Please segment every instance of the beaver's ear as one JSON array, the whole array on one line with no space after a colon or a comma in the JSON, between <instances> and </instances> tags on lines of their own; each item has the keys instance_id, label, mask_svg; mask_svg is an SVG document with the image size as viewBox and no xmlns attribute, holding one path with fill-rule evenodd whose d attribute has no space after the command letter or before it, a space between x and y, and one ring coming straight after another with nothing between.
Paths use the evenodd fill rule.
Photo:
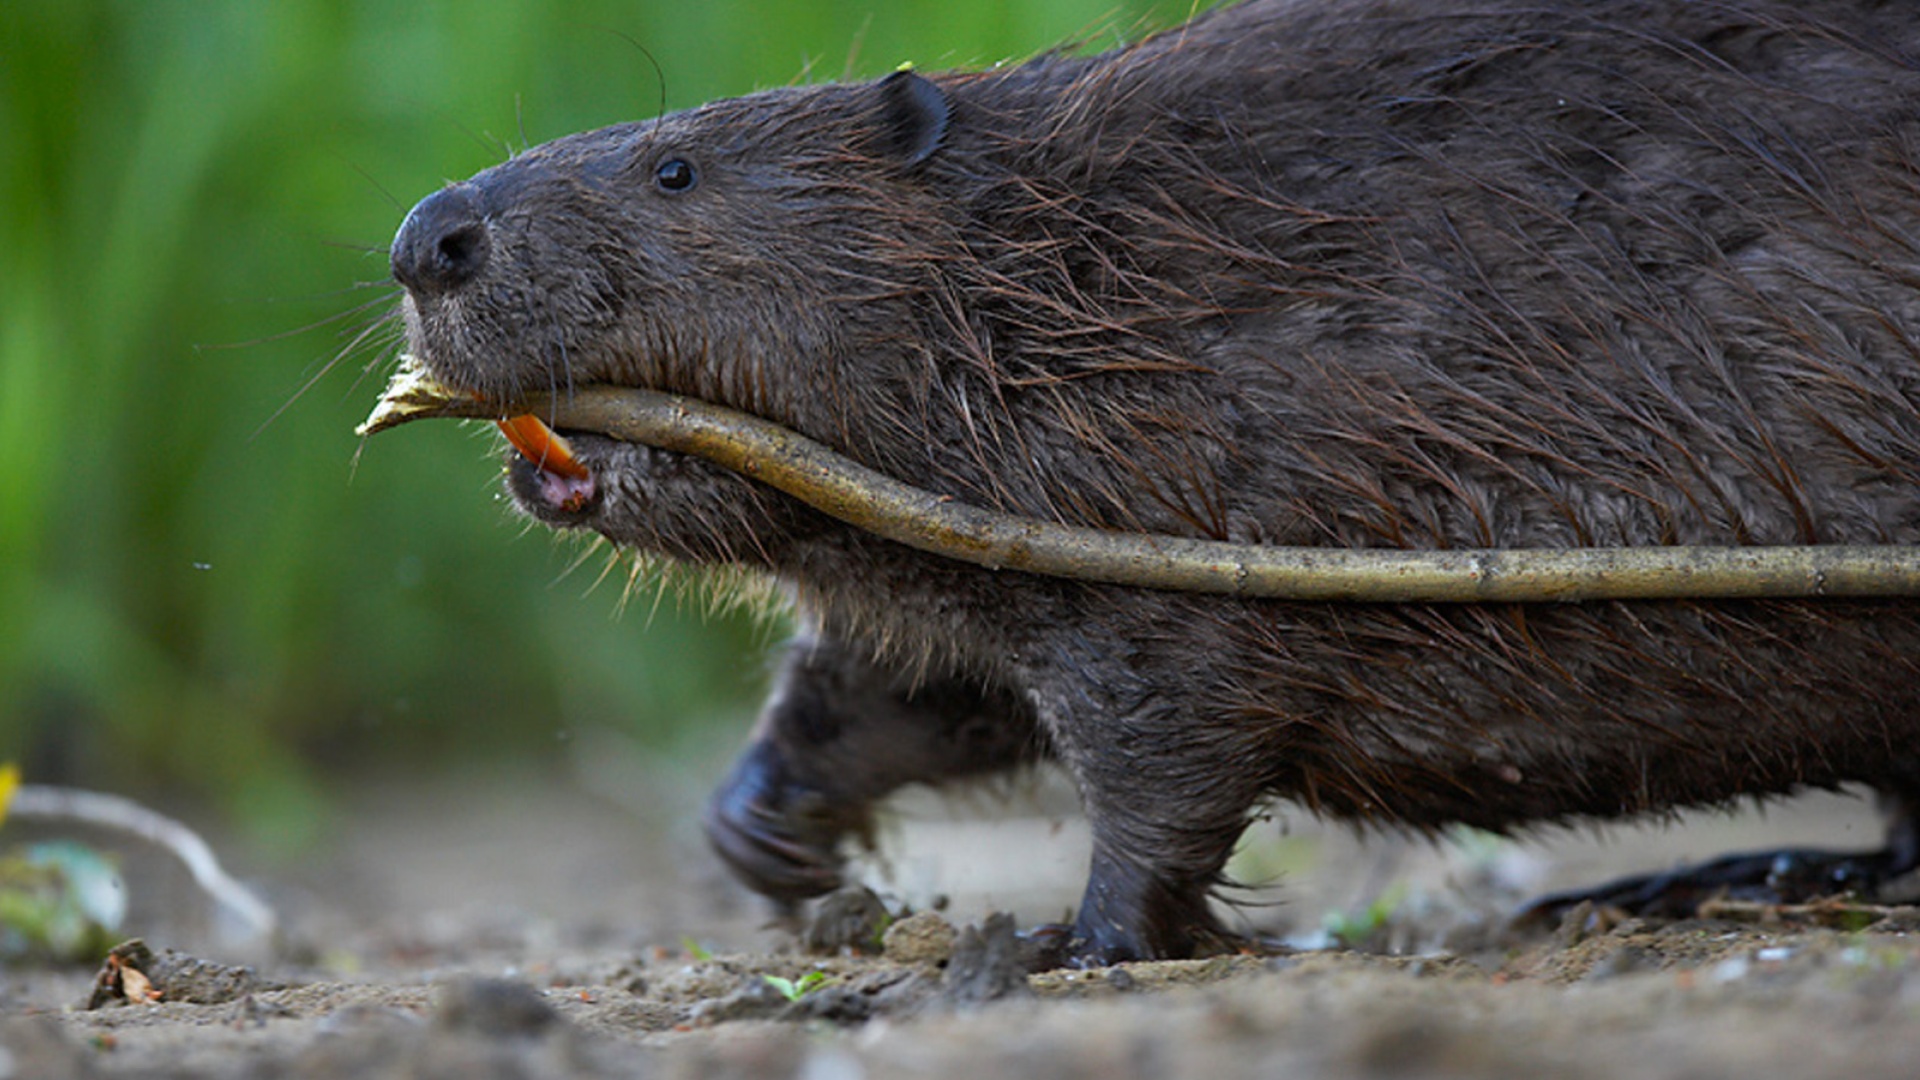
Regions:
<instances>
[{"instance_id":1,"label":"beaver's ear","mask_svg":"<svg viewBox=\"0 0 1920 1080\"><path fill-rule=\"evenodd\" d=\"M930 157L939 147L949 125L950 107L944 92L931 81L909 70L900 70L878 82L879 105L876 117L878 127L875 150L908 166L916 165Z\"/></svg>"}]
</instances>

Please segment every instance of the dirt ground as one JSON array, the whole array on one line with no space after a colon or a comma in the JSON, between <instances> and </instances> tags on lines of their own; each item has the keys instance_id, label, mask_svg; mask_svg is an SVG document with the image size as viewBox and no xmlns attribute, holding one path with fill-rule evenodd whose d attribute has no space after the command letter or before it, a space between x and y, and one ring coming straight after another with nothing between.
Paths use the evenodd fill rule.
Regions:
<instances>
[{"instance_id":1,"label":"dirt ground","mask_svg":"<svg viewBox=\"0 0 1920 1080\"><path fill-rule=\"evenodd\" d=\"M155 856L126 855L135 903L128 927L152 945L223 965L176 977L159 1002L85 1010L92 970L10 969L0 973L0 1077L791 1077L814 1080L890 1077L1616 1076L1915 1077L1920 1066L1920 910L1773 912L1732 907L1713 920L1611 923L1601 916L1521 935L1503 928L1503 917L1524 894L1755 845L1873 846L1879 829L1864 801L1824 796L1737 817L1706 815L1675 829L1560 834L1522 845L1474 837L1438 847L1391 837L1359 838L1283 811L1251 830L1236 871L1281 883L1242 894L1234 919L1293 947L1288 953L1019 977L997 910L1015 912L1022 926L1060 918L1073 902L1086 843L1068 798L1049 782L960 800L906 799L867 874L892 907L942 908L893 925L884 957L812 956L715 868L692 823L710 768L656 768L623 746L586 740L571 769L371 784L347 796L333 851L304 866L253 876L284 922L272 944L226 937L196 892ZM1330 927L1361 940L1362 949L1341 948ZM980 813L1006 802L1001 821Z\"/></svg>"}]
</instances>

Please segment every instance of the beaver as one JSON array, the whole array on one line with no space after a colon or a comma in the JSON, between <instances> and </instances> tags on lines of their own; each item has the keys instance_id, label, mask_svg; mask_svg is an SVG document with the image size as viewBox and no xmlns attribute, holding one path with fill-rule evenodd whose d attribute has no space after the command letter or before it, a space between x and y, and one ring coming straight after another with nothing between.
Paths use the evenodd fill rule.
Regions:
<instances>
[{"instance_id":1,"label":"beaver","mask_svg":"<svg viewBox=\"0 0 1920 1080\"><path fill-rule=\"evenodd\" d=\"M789 426L874 469L971 505L1081 526L1247 543L1419 549L1665 545L1910 544L1920 538L1920 24L1902 6L1864 1L1253 0L1098 55L1061 51L985 72L893 73L874 82L786 87L552 141L426 197L405 219L391 250L411 354L441 383L507 407L526 394L596 384L653 388L716 402ZM747 750L707 811L715 848L756 889L795 902L839 883L838 847L889 791L1056 760L1076 784L1094 836L1086 893L1051 962L1086 964L1200 954L1236 944L1207 903L1238 835L1268 798L1367 826L1495 829L1639 815L1856 783L1886 795L1895 822L1886 850L1812 865L1818 884L1865 885L1913 867L1920 778L1920 604L1904 599L1518 604L1325 604L1193 595L980 569L875 538L705 460L573 430L577 474L509 453L506 486L532 519L673 559L763 570L792 597L801 629Z\"/></svg>"}]
</instances>

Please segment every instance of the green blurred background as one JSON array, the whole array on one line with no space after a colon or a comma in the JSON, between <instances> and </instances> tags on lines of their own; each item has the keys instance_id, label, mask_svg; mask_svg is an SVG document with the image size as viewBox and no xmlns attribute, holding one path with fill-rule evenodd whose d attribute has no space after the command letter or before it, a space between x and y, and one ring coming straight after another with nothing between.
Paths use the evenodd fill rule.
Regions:
<instances>
[{"instance_id":1,"label":"green blurred background","mask_svg":"<svg viewBox=\"0 0 1920 1080\"><path fill-rule=\"evenodd\" d=\"M424 424L361 445L351 431L376 397L395 350L392 330L375 326L394 306L383 248L412 201L533 141L650 114L670 109L785 82L875 77L908 60L923 68L992 65L1077 37L1097 46L1187 14L1184 1L980 0L420 3L8 0L0 5L0 760L20 761L30 781L69 783L195 805L238 826L258 849L295 857L323 829L332 789L362 769L444 769L504 755L539 760L584 727L608 727L664 754L739 739L765 680L764 647L781 629L764 611L708 617L704 603L642 593L622 612L623 572L594 587L604 558L569 571L582 549L522 527L499 499L493 436L483 428Z\"/></svg>"}]
</instances>

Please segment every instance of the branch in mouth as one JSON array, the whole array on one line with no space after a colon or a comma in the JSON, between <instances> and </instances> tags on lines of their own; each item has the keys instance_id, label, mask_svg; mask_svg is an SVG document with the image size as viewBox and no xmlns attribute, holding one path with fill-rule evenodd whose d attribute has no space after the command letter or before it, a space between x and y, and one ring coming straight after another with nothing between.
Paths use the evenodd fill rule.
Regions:
<instances>
[{"instance_id":1,"label":"branch in mouth","mask_svg":"<svg viewBox=\"0 0 1920 1080\"><path fill-rule=\"evenodd\" d=\"M571 481L588 480L590 471L576 459L566 439L553 431L544 421L529 412L503 418L478 398L454 390L432 378L412 357L404 356L387 390L368 418L355 432L365 437L412 420L439 417L492 418L512 446L539 469Z\"/></svg>"},{"instance_id":2,"label":"branch in mouth","mask_svg":"<svg viewBox=\"0 0 1920 1080\"><path fill-rule=\"evenodd\" d=\"M722 406L639 388L600 386L577 387L561 401L534 394L506 420L502 408L439 385L405 357L389 391L359 431L363 436L419 418L456 417L491 419L504 426L530 420L531 434L514 444L543 470L554 506L577 511L591 495L590 483L559 470L580 465L534 413L559 417L564 426L701 457L782 491L858 528L918 549L991 568L1158 589L1309 601L1527 603L1609 600L1920 596L1920 548L1912 545L1586 548L1478 550L1423 550L1272 547L1090 529L970 507L879 474L791 430Z\"/></svg>"}]
</instances>

